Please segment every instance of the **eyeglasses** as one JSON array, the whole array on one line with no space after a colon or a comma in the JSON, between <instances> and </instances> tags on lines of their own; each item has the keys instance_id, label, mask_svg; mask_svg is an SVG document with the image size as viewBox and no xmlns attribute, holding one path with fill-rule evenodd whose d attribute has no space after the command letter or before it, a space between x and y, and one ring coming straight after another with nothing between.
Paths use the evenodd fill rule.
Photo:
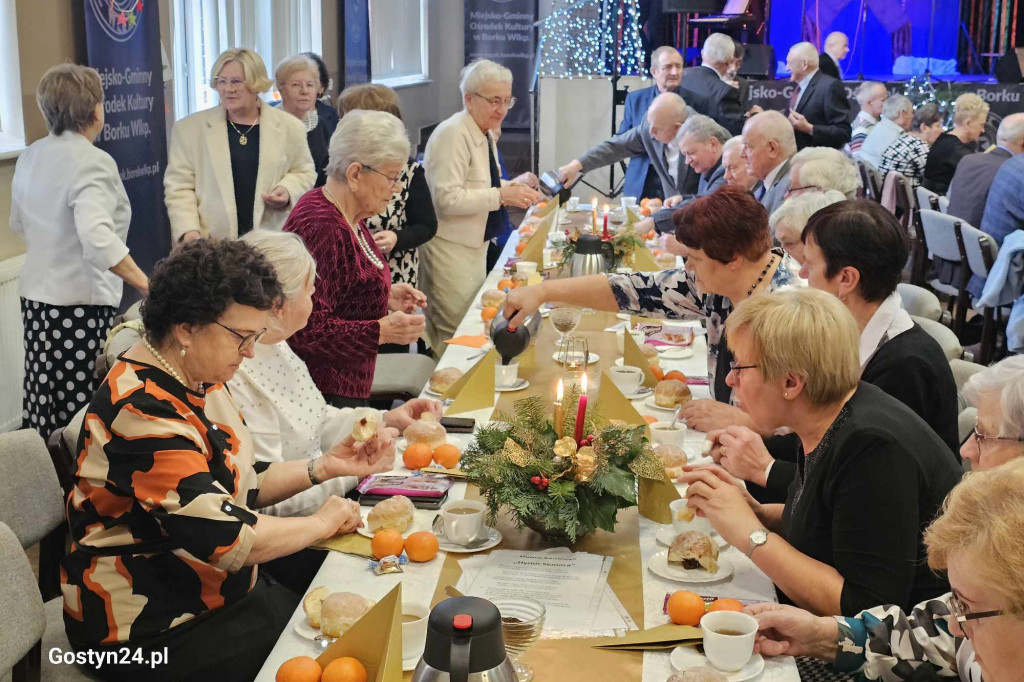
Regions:
<instances>
[{"instance_id":1,"label":"eyeglasses","mask_svg":"<svg viewBox=\"0 0 1024 682\"><path fill-rule=\"evenodd\" d=\"M393 177L386 174L366 164L360 164L365 168L387 179L391 184L392 189L396 185L401 178L401 175Z\"/></svg>"},{"instance_id":2,"label":"eyeglasses","mask_svg":"<svg viewBox=\"0 0 1024 682\"><path fill-rule=\"evenodd\" d=\"M238 348L238 353L244 353L253 347L264 335L267 331L267 327L261 330L247 335L241 333L215 320L217 325L227 330L239 338L240 342Z\"/></svg>"},{"instance_id":3,"label":"eyeglasses","mask_svg":"<svg viewBox=\"0 0 1024 682\"><path fill-rule=\"evenodd\" d=\"M976 423L972 431L972 436L974 437L976 446L980 450L983 442L988 441L997 441L1021 443L1024 442L1024 439L983 434L978 430L978 426Z\"/></svg>"},{"instance_id":4,"label":"eyeglasses","mask_svg":"<svg viewBox=\"0 0 1024 682\"><path fill-rule=\"evenodd\" d=\"M820 187L812 185L808 185L804 186L796 187L791 187L786 191L786 196L795 195L796 193L808 190L818 191L822 191Z\"/></svg>"},{"instance_id":5,"label":"eyeglasses","mask_svg":"<svg viewBox=\"0 0 1024 682\"><path fill-rule=\"evenodd\" d=\"M236 78L232 79L216 78L214 82L215 87L222 88L227 88L234 89L239 88L245 85L245 80Z\"/></svg>"},{"instance_id":6,"label":"eyeglasses","mask_svg":"<svg viewBox=\"0 0 1024 682\"><path fill-rule=\"evenodd\" d=\"M758 365L754 364L748 365L739 365L735 362L730 362L729 364L730 372L734 372L739 373L743 370L749 369L758 368Z\"/></svg>"},{"instance_id":7,"label":"eyeglasses","mask_svg":"<svg viewBox=\"0 0 1024 682\"><path fill-rule=\"evenodd\" d=\"M491 98L487 98L475 92L470 93L478 97L488 103L492 107L496 109L503 107L507 110L513 109L517 101L515 96L504 99L499 97Z\"/></svg>"},{"instance_id":8,"label":"eyeglasses","mask_svg":"<svg viewBox=\"0 0 1024 682\"><path fill-rule=\"evenodd\" d=\"M1003 615L1003 610L994 610L975 613L971 613L969 609L963 602L960 596L955 592L951 592L949 598L949 602L951 614L956 620L967 639L971 639L970 638L964 625L969 621L976 620Z\"/></svg>"},{"instance_id":9,"label":"eyeglasses","mask_svg":"<svg viewBox=\"0 0 1024 682\"><path fill-rule=\"evenodd\" d=\"M292 81L285 84L289 89L301 92L304 90L313 91L317 91L318 84L313 82L306 82Z\"/></svg>"}]
</instances>

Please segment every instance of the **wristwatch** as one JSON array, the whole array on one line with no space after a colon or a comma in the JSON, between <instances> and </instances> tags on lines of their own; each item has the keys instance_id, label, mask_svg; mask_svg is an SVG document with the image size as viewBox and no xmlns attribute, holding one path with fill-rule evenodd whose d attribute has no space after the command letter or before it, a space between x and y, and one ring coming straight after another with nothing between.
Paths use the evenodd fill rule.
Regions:
<instances>
[{"instance_id":1,"label":"wristwatch","mask_svg":"<svg viewBox=\"0 0 1024 682\"><path fill-rule=\"evenodd\" d=\"M766 544L769 535L771 531L763 528L759 528L751 532L749 536L749 544L746 553L749 559L751 557L753 552L756 548Z\"/></svg>"}]
</instances>

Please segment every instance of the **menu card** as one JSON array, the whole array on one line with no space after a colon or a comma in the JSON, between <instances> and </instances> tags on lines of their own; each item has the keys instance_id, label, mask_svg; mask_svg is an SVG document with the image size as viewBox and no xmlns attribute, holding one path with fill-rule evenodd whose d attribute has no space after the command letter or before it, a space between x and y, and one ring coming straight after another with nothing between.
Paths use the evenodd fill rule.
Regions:
<instances>
[{"instance_id":1,"label":"menu card","mask_svg":"<svg viewBox=\"0 0 1024 682\"><path fill-rule=\"evenodd\" d=\"M526 551L496 550L491 553L486 564L480 568L465 594L491 600L503 598L527 597L543 603L546 611L544 627L545 636L590 636L605 589L612 559L604 556L586 553L556 554Z\"/></svg>"}]
</instances>

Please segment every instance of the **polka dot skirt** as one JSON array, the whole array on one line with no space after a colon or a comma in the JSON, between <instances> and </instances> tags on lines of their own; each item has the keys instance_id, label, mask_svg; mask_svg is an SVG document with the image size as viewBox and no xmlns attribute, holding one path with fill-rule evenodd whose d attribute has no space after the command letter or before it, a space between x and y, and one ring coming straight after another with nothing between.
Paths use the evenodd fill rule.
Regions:
<instances>
[{"instance_id":1,"label":"polka dot skirt","mask_svg":"<svg viewBox=\"0 0 1024 682\"><path fill-rule=\"evenodd\" d=\"M73 416L90 402L97 383L94 373L95 360L105 341L107 331L112 327L116 309L111 306L55 306L22 298L21 305L25 339L25 377L23 403L23 428L33 428L46 439L58 428L67 425Z\"/></svg>"}]
</instances>

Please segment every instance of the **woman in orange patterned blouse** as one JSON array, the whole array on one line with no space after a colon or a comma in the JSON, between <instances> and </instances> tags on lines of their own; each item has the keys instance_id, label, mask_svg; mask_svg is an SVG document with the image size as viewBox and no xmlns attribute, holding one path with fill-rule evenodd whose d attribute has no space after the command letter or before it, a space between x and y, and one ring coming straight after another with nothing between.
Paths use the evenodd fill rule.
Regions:
<instances>
[{"instance_id":1,"label":"woman in orange patterned blouse","mask_svg":"<svg viewBox=\"0 0 1024 682\"><path fill-rule=\"evenodd\" d=\"M340 475L360 476L393 468L395 430L383 428L369 440L355 445L350 436L341 448L307 461L257 463L247 428L225 385L267 329L269 312L282 302L282 290L271 264L247 243L205 240L186 244L156 266L143 310L144 339L121 356L97 391L86 414L80 442L75 486L66 504L73 545L63 564L64 623L71 643L77 651L130 652L89 671L107 680L253 679L300 598L258 572L258 563L296 552L321 539L354 530L361 523L357 504L331 495L311 516L284 518L260 514L258 510ZM167 663L149 670L149 653L167 649Z\"/></svg>"}]
</instances>

